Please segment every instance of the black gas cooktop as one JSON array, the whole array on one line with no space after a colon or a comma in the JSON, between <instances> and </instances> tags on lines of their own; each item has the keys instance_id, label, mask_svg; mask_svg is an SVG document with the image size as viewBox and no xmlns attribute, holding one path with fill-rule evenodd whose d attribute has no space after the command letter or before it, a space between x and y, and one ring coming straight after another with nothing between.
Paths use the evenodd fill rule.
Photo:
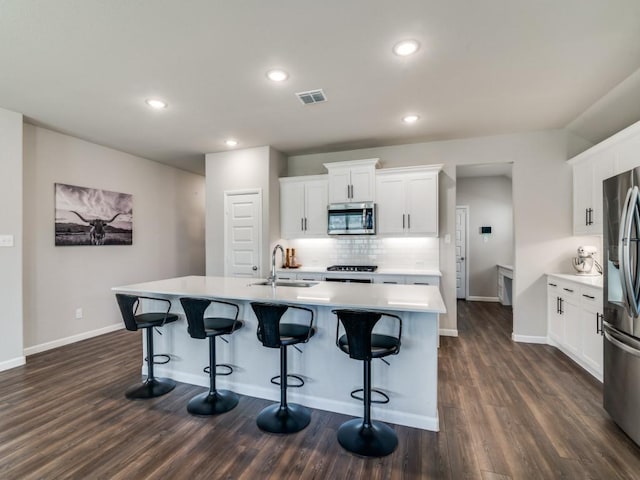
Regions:
<instances>
[{"instance_id":1,"label":"black gas cooktop","mask_svg":"<svg viewBox=\"0 0 640 480\"><path fill-rule=\"evenodd\" d=\"M327 271L331 271L340 272L342 271L347 272L375 272L378 267L374 265L335 265L327 267Z\"/></svg>"}]
</instances>

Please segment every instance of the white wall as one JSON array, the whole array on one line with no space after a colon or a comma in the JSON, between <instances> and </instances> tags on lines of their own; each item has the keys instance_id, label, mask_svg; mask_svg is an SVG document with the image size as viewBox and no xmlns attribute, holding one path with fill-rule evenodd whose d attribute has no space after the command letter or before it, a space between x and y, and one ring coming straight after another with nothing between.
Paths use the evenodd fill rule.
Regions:
<instances>
[{"instance_id":1,"label":"white wall","mask_svg":"<svg viewBox=\"0 0 640 480\"><path fill-rule=\"evenodd\" d=\"M456 329L455 254L453 242L446 244L443 239L447 233L454 239L456 194L456 165L468 164L513 163L513 192L515 249L514 254L515 275L513 288L514 306L514 333L518 340L543 341L546 334L546 306L544 273L549 272L570 271L570 257L574 255L575 247L585 241L572 236L572 170L565 160L576 153L573 149L581 143L566 131L545 131L529 133L395 146L289 157L288 173L291 176L326 173L321 163L368 158L380 158L383 167L444 164L439 180L440 228L440 269L443 275L441 289L448 313L441 316L441 329Z\"/></svg>"},{"instance_id":2,"label":"white wall","mask_svg":"<svg viewBox=\"0 0 640 480\"><path fill-rule=\"evenodd\" d=\"M20 365L24 363L23 348L23 314L22 310L23 292L22 258L23 252L23 238L22 159L22 115L0 108L0 206L0 235L12 235L14 239L14 247L0 247L0 303L2 310L0 317L0 371Z\"/></svg>"},{"instance_id":3,"label":"white wall","mask_svg":"<svg viewBox=\"0 0 640 480\"><path fill-rule=\"evenodd\" d=\"M263 201L263 237L261 268L264 277L268 274L269 254L270 247L279 237L279 177L283 176L286 168L286 160L282 154L268 146L254 148L207 154L206 159L206 255L207 259L206 268L206 275L224 275L224 191L250 189L261 189Z\"/></svg>"},{"instance_id":4,"label":"white wall","mask_svg":"<svg viewBox=\"0 0 640 480\"><path fill-rule=\"evenodd\" d=\"M497 297L497 264L513 265L513 220L512 187L511 179L505 176L488 176L484 177L457 178L456 193L457 205L469 205L467 259L467 273L469 281L469 290L466 295L473 297ZM480 235L480 226L489 226L493 229L490 235Z\"/></svg>"},{"instance_id":5,"label":"white wall","mask_svg":"<svg viewBox=\"0 0 640 480\"><path fill-rule=\"evenodd\" d=\"M204 240L204 220L205 192L204 177L31 125L24 125L24 149L25 317L24 323L26 352L32 353L98 332L120 327L122 322L113 294L109 289L113 286L185 275L202 275L205 269ZM56 182L133 194L133 246L102 246L54 247L54 186ZM75 308L83 308L84 319L75 319Z\"/></svg>"}]
</instances>

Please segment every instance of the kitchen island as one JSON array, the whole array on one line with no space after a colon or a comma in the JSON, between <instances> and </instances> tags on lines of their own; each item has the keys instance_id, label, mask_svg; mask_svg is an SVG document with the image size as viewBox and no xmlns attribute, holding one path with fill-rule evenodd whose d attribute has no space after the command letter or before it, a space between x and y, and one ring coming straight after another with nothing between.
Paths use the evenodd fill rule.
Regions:
<instances>
[{"instance_id":1,"label":"kitchen island","mask_svg":"<svg viewBox=\"0 0 640 480\"><path fill-rule=\"evenodd\" d=\"M260 279L244 278L190 276L112 288L114 292L167 298L172 301L171 311L180 315L180 320L162 327L162 334L154 337L155 352L171 354L171 363L155 366L156 375L195 385L208 386L208 376L201 370L208 362L208 342L190 338L179 298L187 296L232 301L240 306L240 317L244 322L244 327L228 337L229 343L218 342L217 362L234 365L234 374L217 378L218 387L229 389L240 394L277 401L280 389L270 383L270 378L279 372L279 355L277 350L263 347L256 337L257 320L249 304L253 301L294 304L313 308L316 333L307 344L301 344L302 354L292 350L289 355L289 372L301 375L306 383L302 388L288 390L289 400L313 408L357 416L362 414L362 403L350 398L349 392L362 386L362 363L349 358L335 346L337 319L332 309L345 308L382 311L401 316L403 323L401 351L397 356L386 357L390 365L375 360L373 366L373 386L387 393L391 400L387 405L372 405L372 417L384 421L438 432L437 380L438 315L446 311L438 287L423 285L349 284L325 282L318 282L308 287L256 285ZM161 311L163 304L145 300L141 308L145 311ZM206 314L232 314L215 305ZM282 320L295 321L295 310L290 310ZM381 331L394 332L392 326L380 323ZM147 370L141 358L143 375Z\"/></svg>"}]
</instances>

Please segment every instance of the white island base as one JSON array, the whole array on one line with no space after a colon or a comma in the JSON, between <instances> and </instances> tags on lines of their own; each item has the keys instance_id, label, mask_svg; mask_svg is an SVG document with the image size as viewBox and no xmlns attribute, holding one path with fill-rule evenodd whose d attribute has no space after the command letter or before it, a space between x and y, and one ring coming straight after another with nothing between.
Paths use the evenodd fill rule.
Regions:
<instances>
[{"instance_id":1,"label":"white island base","mask_svg":"<svg viewBox=\"0 0 640 480\"><path fill-rule=\"evenodd\" d=\"M390 396L390 404L372 405L372 417L378 420L438 432L437 386L438 314L445 311L438 287L417 285L367 285L320 282L309 288L277 287L248 285L258 280L220 277L184 277L113 288L117 292L161 297L172 300L172 312L181 315L178 321L162 327L162 335L154 334L155 352L171 354L171 360L167 365L155 365L156 376L168 377L181 382L208 387L208 376L202 370L208 363L208 341L190 338L179 298L185 296L232 301L240 306L240 317L244 322L243 328L226 337L229 343L216 339L217 363L231 364L235 369L231 376L217 376L217 387L231 390L247 396L279 401L279 387L270 383L270 378L279 373L279 350L262 347L256 336L257 320L250 305L251 301L297 304L311 308L315 314L314 325L317 333L307 343L298 345L304 353L288 348L288 371L304 377L305 385L301 388L288 388L288 400L313 408L360 417L363 412L362 403L350 398L350 391L363 386L363 362L351 359L335 346L337 317L332 312L336 307L385 311L401 316L403 322L402 343L399 354L385 358L391 365L375 359L372 364L372 385ZM207 310L207 315L220 314L231 315L230 307L216 306ZM146 300L143 304L143 311L162 311L162 304ZM302 321L300 313L294 309L287 311L283 320ZM381 324L383 331L393 332L391 325ZM143 375L147 368L143 362Z\"/></svg>"}]
</instances>

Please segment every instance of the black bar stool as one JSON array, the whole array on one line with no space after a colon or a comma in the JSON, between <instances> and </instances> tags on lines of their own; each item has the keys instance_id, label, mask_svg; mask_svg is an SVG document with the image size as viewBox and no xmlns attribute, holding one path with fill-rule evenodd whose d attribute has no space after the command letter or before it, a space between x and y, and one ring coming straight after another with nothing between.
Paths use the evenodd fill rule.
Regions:
<instances>
[{"instance_id":1,"label":"black bar stool","mask_svg":"<svg viewBox=\"0 0 640 480\"><path fill-rule=\"evenodd\" d=\"M176 384L173 380L166 378L155 378L153 368L154 364L167 364L170 359L169 355L161 354L154 354L153 329L178 320L178 315L170 314L171 302L167 299L121 294L116 294L116 298L127 330L134 331L145 328L146 332L147 355L145 359L147 363L147 379L140 385L132 387L125 392L125 396L130 399L144 399L157 397L165 394L174 389ZM146 299L166 303L167 307L166 312L154 312L137 314L140 299ZM162 357L166 361L155 361L155 357Z\"/></svg>"},{"instance_id":2,"label":"black bar stool","mask_svg":"<svg viewBox=\"0 0 640 480\"><path fill-rule=\"evenodd\" d=\"M304 385L304 381L300 376L287 374L287 346L292 345L297 349L296 344L305 343L314 335L315 331L313 325L314 315L311 309L292 305L252 302L251 306L258 320L257 337L265 347L280 349L280 375L273 377L270 382L280 386L281 399L279 404L270 405L261 411L257 418L257 424L260 429L267 432L284 434L297 432L303 429L309 424L311 412L308 408L297 404L287 404L287 386L297 388ZM281 323L281 318L289 308L307 312L310 316L309 324ZM289 378L295 379L299 383L293 384L287 383Z\"/></svg>"},{"instance_id":3,"label":"black bar stool","mask_svg":"<svg viewBox=\"0 0 640 480\"><path fill-rule=\"evenodd\" d=\"M238 403L239 399L237 394L228 390L217 390L215 380L217 375L230 375L234 369L228 364L216 364L216 349L215 340L218 336L231 334L243 326L243 322L238 320L239 308L237 304L216 300L193 298L181 298L180 300L188 322L188 332L192 338L202 339L209 338L209 366L204 370L209 374L210 384L209 391L196 396L188 402L187 409L189 413L197 415L212 415L226 412L234 408ZM219 317L204 317L205 312L211 303L230 306L235 309L235 318ZM217 373L217 367L223 367L228 370L224 373ZM222 336L223 341L228 342Z\"/></svg>"},{"instance_id":4,"label":"black bar stool","mask_svg":"<svg viewBox=\"0 0 640 480\"><path fill-rule=\"evenodd\" d=\"M398 353L401 345L402 321L398 316L381 312L346 310L333 310L339 320L336 326L336 344L338 348L354 359L363 361L364 373L364 388L351 391L351 397L364 401L364 418L353 419L342 424L338 431L338 441L343 448L355 454L368 457L381 457L392 453L398 445L398 438L393 429L381 422L371 420L371 403L389 403L389 397L382 392L371 388L371 360L375 358L381 358ZM395 319L398 323L398 334L395 336L373 333L373 329L376 324L383 316ZM372 400L372 391L382 396L384 400ZM341 322L344 327L345 334L339 337L339 328ZM359 391L363 391L363 397L356 396Z\"/></svg>"}]
</instances>

